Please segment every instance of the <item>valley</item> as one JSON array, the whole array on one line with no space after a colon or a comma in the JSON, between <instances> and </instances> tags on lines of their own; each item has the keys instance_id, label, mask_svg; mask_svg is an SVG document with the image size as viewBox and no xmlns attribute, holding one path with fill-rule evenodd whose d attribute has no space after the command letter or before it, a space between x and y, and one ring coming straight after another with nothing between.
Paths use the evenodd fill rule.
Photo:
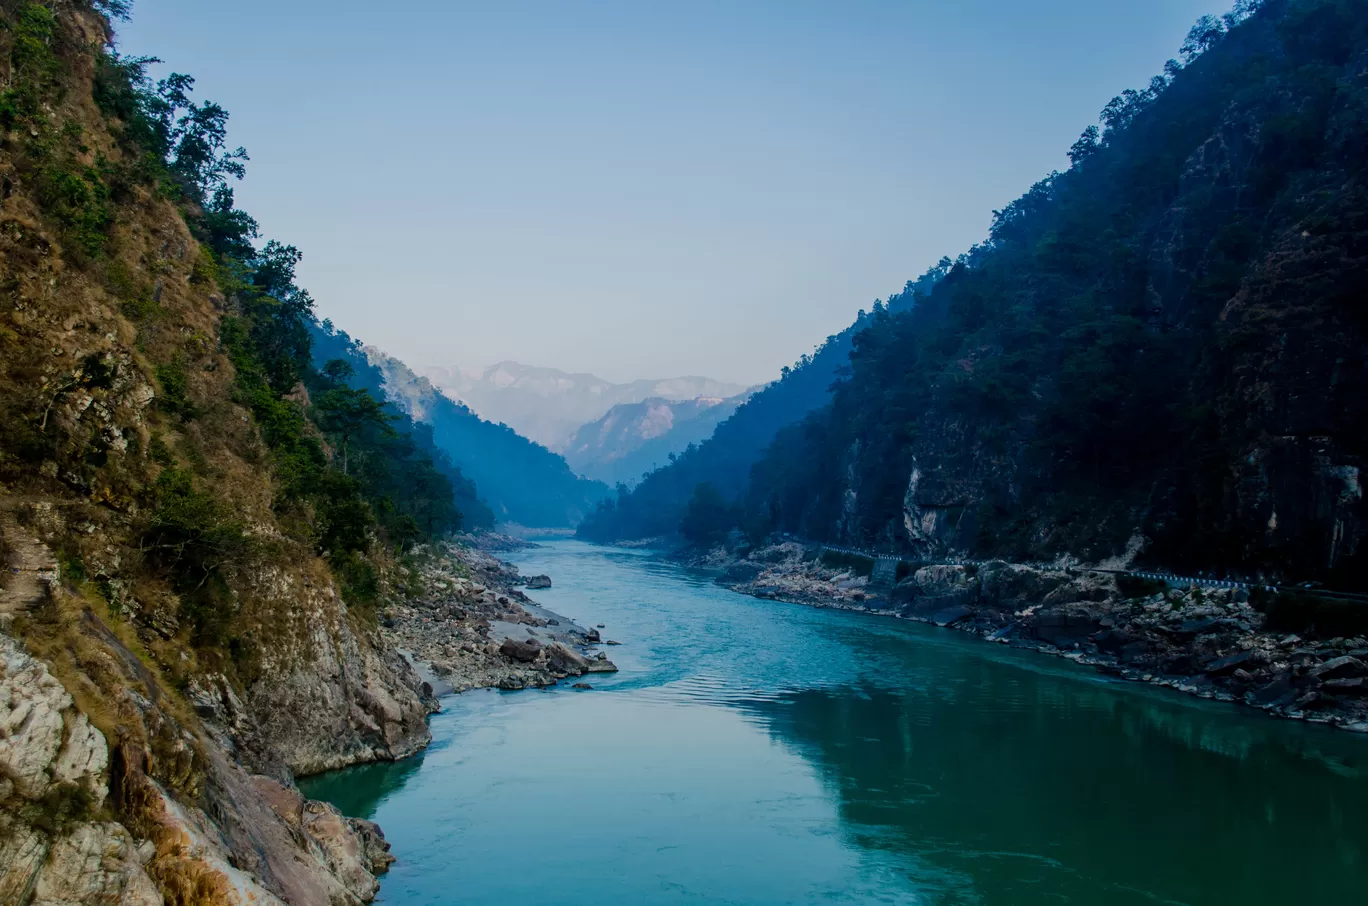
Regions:
<instances>
[{"instance_id":1,"label":"valley","mask_svg":"<svg viewBox=\"0 0 1368 906\"><path fill-rule=\"evenodd\" d=\"M1352 902L1368 878L1368 12L1339 0L1244 0L1201 17L1157 75L1111 99L1071 146L1041 124L1082 101L1043 63L1036 124L977 107L1026 83L996 71L954 129L926 104L927 84L962 89L967 70L1075 34L1050 66L1112 66L1093 33L1150 59L1133 9L543 9L532 29L500 8L222 10L147 1L150 33L127 0L0 0L0 905L364 906L365 903L635 903L1186 904ZM959 217L937 185L995 183L1047 137L1058 160L989 218L975 244L928 254L927 236ZM121 37L154 35L197 50L204 86ZM913 200L897 195L920 152L955 154ZM777 338L837 329L768 377ZM683 376L613 381L504 357ZM239 132L275 150L258 184ZM892 291L857 311L856 289L893 272ZM325 250L320 269L275 228L298 230ZM207 96L253 97L239 121ZM955 46L947 76L912 69Z\"/></svg>"}]
</instances>

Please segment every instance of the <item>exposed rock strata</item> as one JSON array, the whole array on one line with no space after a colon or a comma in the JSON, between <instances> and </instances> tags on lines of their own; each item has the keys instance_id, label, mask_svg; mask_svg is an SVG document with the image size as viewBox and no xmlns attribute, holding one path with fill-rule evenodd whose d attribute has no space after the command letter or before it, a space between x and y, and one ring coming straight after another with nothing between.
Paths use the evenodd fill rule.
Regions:
<instances>
[{"instance_id":1,"label":"exposed rock strata","mask_svg":"<svg viewBox=\"0 0 1368 906\"><path fill-rule=\"evenodd\" d=\"M369 902L379 888L374 876L393 861L375 825L340 817L331 807L302 799L291 787L290 768L305 769L326 759L343 763L403 755L427 741L418 679L397 653L341 624L327 624L325 605L301 618L323 626L297 654L330 668L311 676L303 666L279 674L296 696L274 692L279 724L260 719L271 707L253 698L278 680L268 671L243 695L221 674L198 674L186 687L184 699L169 691L105 618L60 583L51 553L39 538L8 517L3 527L9 566L0 591L0 903L52 904L161 902L340 906ZM309 819L295 828L275 807L281 795L292 796ZM16 631L62 663L59 677ZM253 778L243 764L271 767L280 779ZM290 734L283 729L288 720L316 726ZM339 737L320 742L320 726Z\"/></svg>"}]
</instances>

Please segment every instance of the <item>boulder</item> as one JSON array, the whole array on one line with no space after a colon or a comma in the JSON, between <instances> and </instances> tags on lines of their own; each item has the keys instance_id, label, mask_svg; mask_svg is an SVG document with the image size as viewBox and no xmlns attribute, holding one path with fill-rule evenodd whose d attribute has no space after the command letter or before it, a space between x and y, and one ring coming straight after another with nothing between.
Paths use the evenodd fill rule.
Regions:
<instances>
[{"instance_id":1,"label":"boulder","mask_svg":"<svg viewBox=\"0 0 1368 906\"><path fill-rule=\"evenodd\" d=\"M526 577L525 582L526 587L530 589L544 589L552 587L552 583L550 577L546 575L535 575L537 576Z\"/></svg>"},{"instance_id":2,"label":"boulder","mask_svg":"<svg viewBox=\"0 0 1368 906\"><path fill-rule=\"evenodd\" d=\"M1298 691L1287 676L1283 675L1248 695L1249 702L1257 706L1266 707L1283 707L1290 704L1298 696Z\"/></svg>"},{"instance_id":3,"label":"boulder","mask_svg":"<svg viewBox=\"0 0 1368 906\"><path fill-rule=\"evenodd\" d=\"M752 562L743 562L730 565L721 578L721 582L739 584L753 581L763 572L762 567Z\"/></svg>"},{"instance_id":4,"label":"boulder","mask_svg":"<svg viewBox=\"0 0 1368 906\"><path fill-rule=\"evenodd\" d=\"M1097 615L1088 610L1070 608L1043 612L1036 615L1033 625L1035 637L1041 640L1062 648L1072 647L1100 630L1101 626Z\"/></svg>"},{"instance_id":5,"label":"boulder","mask_svg":"<svg viewBox=\"0 0 1368 906\"><path fill-rule=\"evenodd\" d=\"M1238 668L1243 668L1261 663L1261 654L1256 650L1246 650L1213 660L1205 666L1207 674L1220 675L1232 673Z\"/></svg>"},{"instance_id":6,"label":"boulder","mask_svg":"<svg viewBox=\"0 0 1368 906\"><path fill-rule=\"evenodd\" d=\"M618 668L604 654L600 653L595 659L589 661L586 671L588 673L613 673L618 672Z\"/></svg>"},{"instance_id":7,"label":"boulder","mask_svg":"<svg viewBox=\"0 0 1368 906\"><path fill-rule=\"evenodd\" d=\"M929 618L936 626L947 627L962 621L972 615L972 610L962 605L957 605L938 611Z\"/></svg>"},{"instance_id":8,"label":"boulder","mask_svg":"<svg viewBox=\"0 0 1368 906\"><path fill-rule=\"evenodd\" d=\"M541 643L534 638L521 640L509 638L504 640L499 649L500 653L514 660L525 663L529 663L535 660L542 651Z\"/></svg>"},{"instance_id":9,"label":"boulder","mask_svg":"<svg viewBox=\"0 0 1368 906\"><path fill-rule=\"evenodd\" d=\"M590 664L589 659L560 643L555 643L547 647L548 664L554 669L569 675L582 675L588 671Z\"/></svg>"},{"instance_id":10,"label":"boulder","mask_svg":"<svg viewBox=\"0 0 1368 906\"><path fill-rule=\"evenodd\" d=\"M1094 641L1100 650L1115 654L1120 653L1137 640L1130 633L1120 629L1106 629L1096 635Z\"/></svg>"},{"instance_id":11,"label":"boulder","mask_svg":"<svg viewBox=\"0 0 1368 906\"><path fill-rule=\"evenodd\" d=\"M1347 655L1330 659L1309 671L1311 675L1324 680L1368 677L1368 667L1360 659Z\"/></svg>"}]
</instances>

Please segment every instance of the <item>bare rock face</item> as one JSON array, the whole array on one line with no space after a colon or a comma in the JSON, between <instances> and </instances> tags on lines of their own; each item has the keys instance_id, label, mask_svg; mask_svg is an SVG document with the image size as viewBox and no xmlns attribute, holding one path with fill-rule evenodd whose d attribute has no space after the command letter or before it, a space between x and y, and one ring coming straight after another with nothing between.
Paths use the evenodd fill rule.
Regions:
<instances>
[{"instance_id":1,"label":"bare rock face","mask_svg":"<svg viewBox=\"0 0 1368 906\"><path fill-rule=\"evenodd\" d=\"M384 873L395 860L378 826L368 820L347 818L329 804L304 798L298 791L265 777L251 778L252 784L293 834L304 837L310 844L308 848L346 888L347 892L363 902L369 902L379 890L379 884L375 876Z\"/></svg>"},{"instance_id":2,"label":"bare rock face","mask_svg":"<svg viewBox=\"0 0 1368 906\"><path fill-rule=\"evenodd\" d=\"M31 657L10 637L0 633L0 903L29 903L35 906L82 903L112 903L153 906L162 902L161 895L143 867L145 861L133 836L120 824L95 819L104 804L107 789L108 749L103 737L77 709L70 695L42 663ZM46 827L34 827L21 818L41 803L42 810L53 814Z\"/></svg>"},{"instance_id":3,"label":"bare rock face","mask_svg":"<svg viewBox=\"0 0 1368 906\"><path fill-rule=\"evenodd\" d=\"M160 737L155 753L123 741L114 752L44 663L28 654L19 642L0 632L0 903L57 906L84 904L155 906L174 894L178 902L260 906L359 906L372 900L379 888L375 876L394 862L380 829L370 822L347 819L329 805L304 799L296 790L266 777L250 777L213 738L199 742L144 695L129 688L120 721L140 725L141 738ZM165 777L198 778L177 794L146 771Z\"/></svg>"},{"instance_id":4,"label":"bare rock face","mask_svg":"<svg viewBox=\"0 0 1368 906\"><path fill-rule=\"evenodd\" d=\"M289 574L275 572L257 577L256 589L264 602L289 602L289 620L263 654L261 677L248 689L245 703L253 722L270 742L271 752L297 774L316 773L353 764L401 758L421 750L431 739L425 722L429 709L419 696L422 683L406 660L378 636L363 635L348 618L345 609L332 590L293 586Z\"/></svg>"}]
</instances>

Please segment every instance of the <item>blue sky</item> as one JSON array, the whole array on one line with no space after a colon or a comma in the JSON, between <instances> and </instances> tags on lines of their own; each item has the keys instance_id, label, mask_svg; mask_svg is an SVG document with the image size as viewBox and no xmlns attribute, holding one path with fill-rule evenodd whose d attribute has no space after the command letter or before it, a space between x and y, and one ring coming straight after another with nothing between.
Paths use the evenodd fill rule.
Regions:
<instances>
[{"instance_id":1,"label":"blue sky","mask_svg":"<svg viewBox=\"0 0 1368 906\"><path fill-rule=\"evenodd\" d=\"M237 200L262 223L265 236L298 245L305 255L300 274L325 318L415 365L481 366L507 359L624 379L696 373L749 383L763 381L944 255L956 255L985 236L992 212L1053 169L1067 167L1065 151L1111 97L1158 74L1198 16L1226 8L1209 0L981 0L878 2L482 2L318 0L136 0L133 19L119 29L122 52L158 56L231 112L231 138L253 157Z\"/></svg>"}]
</instances>

